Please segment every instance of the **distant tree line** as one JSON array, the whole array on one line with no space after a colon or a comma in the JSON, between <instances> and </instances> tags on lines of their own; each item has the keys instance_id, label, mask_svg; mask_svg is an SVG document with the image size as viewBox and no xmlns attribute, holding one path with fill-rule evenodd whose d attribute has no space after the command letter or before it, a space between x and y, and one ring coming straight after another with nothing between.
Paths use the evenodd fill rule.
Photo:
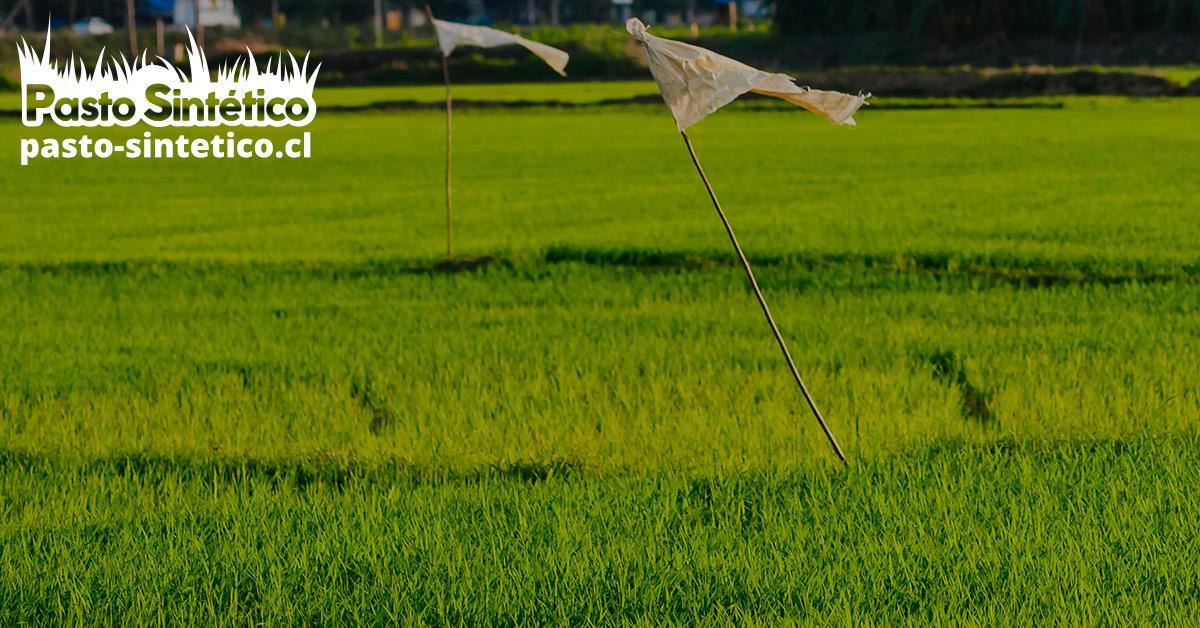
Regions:
<instances>
[{"instance_id":1,"label":"distant tree line","mask_svg":"<svg viewBox=\"0 0 1200 628\"><path fill-rule=\"evenodd\" d=\"M840 35L888 33L952 44L983 40L1007 40L1046 37L1093 41L1110 41L1141 33L1200 34L1200 0L777 0L776 24L781 34Z\"/></svg>"},{"instance_id":2,"label":"distant tree line","mask_svg":"<svg viewBox=\"0 0 1200 628\"><path fill-rule=\"evenodd\" d=\"M529 23L531 13L537 23L549 23L556 17L560 23L607 22L614 16L612 0L428 0L437 14L455 19L480 18L499 23ZM235 0L235 5L248 26L276 14L286 15L289 23L305 24L357 22L372 19L375 7L374 0ZM57 19L72 20L87 16L99 16L119 24L125 14L125 0L29 0L35 20L43 24L49 15ZM711 11L714 5L713 0L634 0L634 13L654 12L661 16L670 13L686 15L689 10ZM385 10L422 10L427 0L382 0ZM0 12L4 13L19 0L0 0ZM141 12L151 5L144 0L136 0ZM171 5L158 0L155 5Z\"/></svg>"},{"instance_id":3,"label":"distant tree line","mask_svg":"<svg viewBox=\"0 0 1200 628\"><path fill-rule=\"evenodd\" d=\"M500 23L529 23L532 11L533 22L541 24L549 23L555 15L560 23L607 22L613 17L613 4L611 0L427 0L437 15L457 19L485 16L490 21ZM313 22L325 19L334 19L348 22L367 19L374 14L374 0L277 0L280 10L287 14L290 20ZM713 0L634 0L634 12L653 11L661 15L673 12L683 15L691 8L712 9ZM262 15L267 13L273 0L237 0L243 15ZM384 0L385 9L422 9L426 0Z\"/></svg>"},{"instance_id":4,"label":"distant tree line","mask_svg":"<svg viewBox=\"0 0 1200 628\"><path fill-rule=\"evenodd\" d=\"M1152 32L1200 35L1200 0L772 0L778 32L785 35L846 35L890 33L941 43L957 44L983 40L1004 40L1040 37L1095 41L1113 40L1134 34ZM437 14L454 19L476 18L498 23L549 23L606 22L614 16L612 0L428 0ZM375 0L234 0L247 26L281 12L294 24L353 23L372 19ZM43 24L49 15L63 19L97 15L119 23L124 17L125 0L29 0L35 20ZM656 13L660 20L669 15L714 11L715 0L634 0L633 14ZM382 0L386 9L420 10L426 0ZM18 0L0 0L0 12L4 12ZM146 5L148 0L137 0L137 4Z\"/></svg>"}]
</instances>

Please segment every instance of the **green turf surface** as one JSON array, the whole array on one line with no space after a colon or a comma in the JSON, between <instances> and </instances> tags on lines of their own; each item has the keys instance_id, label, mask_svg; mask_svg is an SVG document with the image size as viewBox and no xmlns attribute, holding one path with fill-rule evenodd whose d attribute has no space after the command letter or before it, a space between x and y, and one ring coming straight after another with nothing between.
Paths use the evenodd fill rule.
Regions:
<instances>
[{"instance_id":1,"label":"green turf surface","mask_svg":"<svg viewBox=\"0 0 1200 628\"><path fill-rule=\"evenodd\" d=\"M582 104L657 94L656 85L648 78L644 81L574 82L567 81L539 83L495 84L462 84L453 86L453 97L462 100L504 101L553 101ZM442 85L419 86L317 87L314 97L319 107L335 107L357 106L400 101L439 103L444 101L445 91ZM21 106L20 91L0 92L0 110L19 111Z\"/></svg>"},{"instance_id":2,"label":"green turf surface","mask_svg":"<svg viewBox=\"0 0 1200 628\"><path fill-rule=\"evenodd\" d=\"M838 128L801 112L724 112L696 126L691 134L718 191L751 252L762 255L907 257L927 254L1015 267L1041 264L1128 269L1177 269L1194 265L1200 225L1186 218L1200 189L1191 157L1200 135L1200 100L1079 99L1060 110L862 111L860 129ZM0 171L0 185L10 193L0 208L0 261L163 259L308 260L421 259L444 251L442 196L444 129L440 111L399 115L327 115L312 125L314 158L309 161L46 161ZM568 112L465 112L456 117L455 186L457 238L462 254L538 255L548 246L684 253L726 252L726 242L666 111L645 108ZM12 146L29 132L12 121L0 124L0 142ZM69 135L71 131L46 129L31 133ZM170 193L149 193L147 186L166 188Z\"/></svg>"},{"instance_id":3,"label":"green turf surface","mask_svg":"<svg viewBox=\"0 0 1200 628\"><path fill-rule=\"evenodd\" d=\"M656 95L656 87L648 75L645 81L550 81L539 83L477 84L454 84L453 89L454 98L464 101L547 101L577 104L586 104ZM438 103L444 101L445 93L443 85L424 85L420 86L372 86L318 87L314 93L318 107L358 107L381 103L409 102ZM1200 68L1191 66L1141 67L1114 67L1086 66L1058 68L1060 72L1080 70L1124 72L1161 76L1185 86L1200 77ZM20 91L0 91L0 111L19 111L21 106ZM889 70L874 68L847 68L847 71L868 70ZM914 68L890 68L890 71L918 71ZM896 100L882 95L886 101Z\"/></svg>"},{"instance_id":4,"label":"green turf surface","mask_svg":"<svg viewBox=\"0 0 1200 628\"><path fill-rule=\"evenodd\" d=\"M429 276L386 267L214 266L12 270L2 277L5 319L24 322L3 329L3 412L0 447L49 457L92 458L139 452L168 456L273 460L315 454L370 464L398 462L423 470L479 471L492 465L559 461L598 472L654 471L741 472L801 467L827 458L820 435L801 408L751 297L733 267L679 274L624 267L561 263L533 269ZM761 278L834 427L855 454L883 456L933 439L1079 439L1189 430L1195 426L1196 384L1183 364L1200 363L1200 329L1195 325L1200 286L1082 284L1035 291L984 280L936 278L863 271L821 272L764 265Z\"/></svg>"},{"instance_id":5,"label":"green turf surface","mask_svg":"<svg viewBox=\"0 0 1200 628\"><path fill-rule=\"evenodd\" d=\"M1148 74L1163 77L1179 85L1186 86L1200 78L1200 67L1193 65L1154 67L1136 66L1129 67L1115 66L1105 66L1104 70ZM1096 67L1085 68L1095 70Z\"/></svg>"},{"instance_id":6,"label":"green turf surface","mask_svg":"<svg viewBox=\"0 0 1200 628\"><path fill-rule=\"evenodd\" d=\"M657 94L657 88L651 80L639 81L609 82L547 82L543 83L482 85L478 84L454 85L452 89L453 98L461 100L494 101L553 101L583 104ZM319 106L358 106L384 102L409 101L439 103L444 101L445 90L443 85L425 86L397 86L318 88L314 96Z\"/></svg>"},{"instance_id":7,"label":"green turf surface","mask_svg":"<svg viewBox=\"0 0 1200 628\"><path fill-rule=\"evenodd\" d=\"M1057 446L1051 449L956 447L924 450L840 472L716 477L555 477L509 468L483 478L414 481L378 476L196 465L142 459L69 470L5 460L0 485L9 514L0 523L0 616L8 625L36 616L48 623L123 623L135 618L173 623L270 624L564 624L861 624L1187 624L1196 613L1197 484L1200 474L1195 441L1167 443L1138 440Z\"/></svg>"},{"instance_id":8,"label":"green turf surface","mask_svg":"<svg viewBox=\"0 0 1200 628\"><path fill-rule=\"evenodd\" d=\"M0 443L0 623L100 623L132 618L190 623L781 623L1041 623L1181 623L1196 615L1196 499L1200 288L1195 151L1200 100L1070 99L1062 110L864 110L858 129L834 128L803 112L725 110L691 132L813 392L853 461L838 467L792 385L669 117L653 107L589 110L467 111L456 117L456 239L461 255L494 257L475 271L443 272L442 117L438 112L331 114L317 118L312 161L48 161L0 170ZM30 129L0 121L0 143L16 151L18 137L79 132Z\"/></svg>"}]
</instances>

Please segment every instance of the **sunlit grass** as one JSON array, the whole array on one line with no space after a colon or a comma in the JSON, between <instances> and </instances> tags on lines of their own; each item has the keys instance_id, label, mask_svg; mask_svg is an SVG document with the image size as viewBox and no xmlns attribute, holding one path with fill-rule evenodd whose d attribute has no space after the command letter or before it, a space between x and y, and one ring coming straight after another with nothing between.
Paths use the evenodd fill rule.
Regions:
<instances>
[{"instance_id":1,"label":"sunlit grass","mask_svg":"<svg viewBox=\"0 0 1200 628\"><path fill-rule=\"evenodd\" d=\"M1045 259L1056 263L1172 268L1194 264L1200 225L1186 217L1200 191L1191 157L1200 138L1200 100L1075 99L1062 110L863 111L858 129L837 128L801 111L723 112L697 125L691 134L722 199L751 253L910 255L928 253L1001 259L1009 266ZM306 161L170 160L46 161L0 171L0 185L10 192L0 209L0 261L129 259L341 260L434 258L444 251L442 114L435 112L320 116L312 127L314 159ZM461 253L537 256L549 245L724 253L727 245L676 131L663 108L550 113L547 109L512 113L466 112L456 117L455 188L456 239ZM15 145L18 137L71 132L28 128L0 123L0 142ZM153 184L157 193L130 193Z\"/></svg>"},{"instance_id":2,"label":"sunlit grass","mask_svg":"<svg viewBox=\"0 0 1200 628\"><path fill-rule=\"evenodd\" d=\"M667 113L650 107L573 111L466 111L456 118L456 240L462 257L488 256L476 270L443 272L442 117L436 112L318 115L312 161L54 161L0 171L0 624L107 623L160 617L183 623L785 623L1185 623L1196 614L1197 424L1200 419L1200 229L1195 221L1200 100L1067 99L1064 109L864 111L858 129L833 128L802 112L727 110L696 127L692 134L808 382L852 461L839 467L792 385ZM31 128L0 122L0 146L26 136L78 133Z\"/></svg>"}]
</instances>

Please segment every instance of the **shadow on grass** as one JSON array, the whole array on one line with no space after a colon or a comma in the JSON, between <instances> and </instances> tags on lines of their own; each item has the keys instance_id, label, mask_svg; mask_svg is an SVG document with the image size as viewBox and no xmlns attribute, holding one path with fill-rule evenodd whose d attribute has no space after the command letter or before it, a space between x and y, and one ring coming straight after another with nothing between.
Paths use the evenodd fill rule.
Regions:
<instances>
[{"instance_id":1,"label":"shadow on grass","mask_svg":"<svg viewBox=\"0 0 1200 628\"><path fill-rule=\"evenodd\" d=\"M832 253L801 253L782 256L751 256L752 265L764 268L779 267L805 271L854 270L886 275L914 274L950 279L969 279L989 283L1035 288L1074 285L1117 285L1138 283L1200 282L1200 263L1171 268L1149 268L1137 265L1090 263L1072 265L1045 260L996 257L964 257L958 254L935 252L888 254ZM611 249L563 247L552 247L545 250L544 261L549 264L572 262L596 266L630 267L651 270L690 270L739 266L732 252L686 252L649 249Z\"/></svg>"},{"instance_id":2,"label":"shadow on grass","mask_svg":"<svg viewBox=\"0 0 1200 628\"><path fill-rule=\"evenodd\" d=\"M469 274L497 269L525 271L571 263L600 268L629 268L650 272L679 272L738 267L738 262L730 251L671 251L659 249L591 248L553 245L534 257L510 258L488 255L450 259L388 258L339 262L198 260L194 261L142 260L38 262L0 264L0 272L13 271L28 274L71 277L130 276L152 278L171 275L254 277L261 276L301 276L335 280L412 275ZM878 276L922 276L942 280L969 280L982 286L995 285L1040 288L1079 285L1110 285L1166 283L1200 283L1200 263L1153 266L1130 262L1089 261L1073 263L1031 258L992 256L965 256L951 252L850 253L801 252L792 254L751 256L755 268L795 270L810 272L850 272Z\"/></svg>"},{"instance_id":3,"label":"shadow on grass","mask_svg":"<svg viewBox=\"0 0 1200 628\"><path fill-rule=\"evenodd\" d=\"M298 489L322 487L340 490L352 484L417 485L466 484L494 481L509 481L530 484L582 475L585 468L581 462L563 459L496 463L471 470L456 470L391 461L368 463L349 458L321 454L277 459L265 459L226 457L175 456L134 453L76 460L8 449L0 450L0 471L20 471L53 475L66 472L92 476L117 477L155 484L168 480L232 484L253 481L263 482L277 488L290 487Z\"/></svg>"},{"instance_id":4,"label":"shadow on grass","mask_svg":"<svg viewBox=\"0 0 1200 628\"><path fill-rule=\"evenodd\" d=\"M662 107L662 97L656 93L617 98L602 99L591 101L569 101L557 99L531 100L499 100L455 98L453 105L456 111L509 111L542 109L583 111L610 108ZM1064 109L1065 103L1061 101L1033 101L999 97L975 99L937 97L916 99L910 96L908 100L890 102L886 99L872 101L872 109L879 110L1012 109L1018 110L1035 109ZM322 115L335 113L350 114L377 112L415 112L444 110L446 104L442 101L395 99L348 105L321 105L320 110ZM758 94L746 94L733 106L742 111L764 111L789 110L791 106ZM0 119L16 119L22 116L20 109L0 109Z\"/></svg>"},{"instance_id":5,"label":"shadow on grass","mask_svg":"<svg viewBox=\"0 0 1200 628\"><path fill-rule=\"evenodd\" d=\"M194 455L176 456L130 453L80 459L0 448L0 474L13 473L78 481L80 477L109 478L153 486L178 482L220 485L262 485L270 489L317 489L341 491L356 487L421 487L504 483L530 486L544 483L606 480L642 480L655 484L683 506L708 508L717 503L735 502L744 511L748 526L760 517L761 492L786 490L801 496L827 485L858 481L886 480L896 475L976 473L978 466L1015 463L1053 466L1129 456L1154 460L1196 456L1200 433L1185 430L1169 433L1083 439L1018 439L1008 436L984 440L953 438L923 441L871 459L852 460L849 468L832 462L779 470L761 469L738 472L704 473L683 469L654 471L626 469L601 470L576 460L558 458L485 464L465 471L385 459L369 462L328 454L265 459Z\"/></svg>"},{"instance_id":6,"label":"shadow on grass","mask_svg":"<svg viewBox=\"0 0 1200 628\"><path fill-rule=\"evenodd\" d=\"M978 386L969 378L961 359L955 351L937 351L925 357L924 361L933 367L933 376L935 380L958 391L960 398L960 412L965 420L974 421L984 426L991 427L998 427L998 422L991 408L992 392Z\"/></svg>"}]
</instances>

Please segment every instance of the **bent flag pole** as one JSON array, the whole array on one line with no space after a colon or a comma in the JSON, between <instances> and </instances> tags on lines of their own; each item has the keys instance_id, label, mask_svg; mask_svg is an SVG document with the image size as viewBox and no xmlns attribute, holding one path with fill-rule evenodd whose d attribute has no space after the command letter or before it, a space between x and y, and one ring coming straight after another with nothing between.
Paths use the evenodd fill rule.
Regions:
<instances>
[{"instance_id":1,"label":"bent flag pole","mask_svg":"<svg viewBox=\"0 0 1200 628\"><path fill-rule=\"evenodd\" d=\"M434 27L442 59L442 66L446 92L446 152L445 175L446 225L446 255L449 260L453 255L452 230L452 99L448 63L448 58L458 46L467 45L488 48L515 44L525 48L544 61L561 76L566 76L565 69L570 57L567 52L506 32L490 28L444 21L434 18L431 7L426 5L426 15Z\"/></svg>"},{"instance_id":2,"label":"bent flag pole","mask_svg":"<svg viewBox=\"0 0 1200 628\"><path fill-rule=\"evenodd\" d=\"M799 87L787 75L764 72L703 48L651 35L640 20L631 17L626 24L627 31L645 48L648 65L673 116L695 167L720 218L795 382L838 458L846 464L845 455L825 420L800 374L754 275L751 265L741 247L698 158L687 132L689 127L741 95L750 92L780 98L816 113L836 124L854 125L853 116L869 97Z\"/></svg>"}]
</instances>

